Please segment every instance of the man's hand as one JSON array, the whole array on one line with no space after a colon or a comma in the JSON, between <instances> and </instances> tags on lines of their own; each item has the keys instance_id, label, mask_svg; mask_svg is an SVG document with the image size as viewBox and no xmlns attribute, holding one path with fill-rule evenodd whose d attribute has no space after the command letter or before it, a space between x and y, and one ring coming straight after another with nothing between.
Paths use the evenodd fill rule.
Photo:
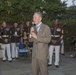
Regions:
<instances>
[{"instance_id":1,"label":"man's hand","mask_svg":"<svg viewBox=\"0 0 76 75\"><path fill-rule=\"evenodd\" d=\"M0 40L2 38L0 35Z\"/></svg>"},{"instance_id":2,"label":"man's hand","mask_svg":"<svg viewBox=\"0 0 76 75\"><path fill-rule=\"evenodd\" d=\"M13 36L17 37L19 36L15 34Z\"/></svg>"},{"instance_id":3,"label":"man's hand","mask_svg":"<svg viewBox=\"0 0 76 75\"><path fill-rule=\"evenodd\" d=\"M37 38L37 35L35 34L34 27L31 27L30 32L30 38L33 37L33 38Z\"/></svg>"},{"instance_id":4,"label":"man's hand","mask_svg":"<svg viewBox=\"0 0 76 75\"><path fill-rule=\"evenodd\" d=\"M37 36L33 31L31 34L31 38L32 37L36 39L37 37Z\"/></svg>"},{"instance_id":5,"label":"man's hand","mask_svg":"<svg viewBox=\"0 0 76 75\"><path fill-rule=\"evenodd\" d=\"M30 31L30 35L33 31L34 33L34 27L31 27Z\"/></svg>"},{"instance_id":6,"label":"man's hand","mask_svg":"<svg viewBox=\"0 0 76 75\"><path fill-rule=\"evenodd\" d=\"M56 40L52 40L53 43L55 44L57 41Z\"/></svg>"},{"instance_id":7,"label":"man's hand","mask_svg":"<svg viewBox=\"0 0 76 75\"><path fill-rule=\"evenodd\" d=\"M7 43L8 41L8 39L3 40Z\"/></svg>"}]
</instances>

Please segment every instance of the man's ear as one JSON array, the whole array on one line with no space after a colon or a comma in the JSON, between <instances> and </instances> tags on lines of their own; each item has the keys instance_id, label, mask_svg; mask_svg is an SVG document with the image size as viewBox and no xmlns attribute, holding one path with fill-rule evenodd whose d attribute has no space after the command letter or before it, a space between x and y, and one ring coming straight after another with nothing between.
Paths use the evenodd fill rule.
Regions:
<instances>
[{"instance_id":1,"label":"man's ear","mask_svg":"<svg viewBox=\"0 0 76 75\"><path fill-rule=\"evenodd\" d=\"M41 16L40 18L40 22L42 20Z\"/></svg>"}]
</instances>

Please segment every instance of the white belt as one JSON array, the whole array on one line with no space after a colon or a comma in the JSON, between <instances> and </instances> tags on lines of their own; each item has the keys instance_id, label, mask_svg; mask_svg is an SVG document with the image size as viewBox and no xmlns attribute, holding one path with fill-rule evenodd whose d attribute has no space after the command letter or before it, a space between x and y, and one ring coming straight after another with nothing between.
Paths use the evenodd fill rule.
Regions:
<instances>
[{"instance_id":1,"label":"white belt","mask_svg":"<svg viewBox=\"0 0 76 75\"><path fill-rule=\"evenodd\" d=\"M4 35L1 37L9 37L9 35Z\"/></svg>"},{"instance_id":2,"label":"white belt","mask_svg":"<svg viewBox=\"0 0 76 75\"><path fill-rule=\"evenodd\" d=\"M60 37L60 35L50 35L53 37Z\"/></svg>"}]
</instances>

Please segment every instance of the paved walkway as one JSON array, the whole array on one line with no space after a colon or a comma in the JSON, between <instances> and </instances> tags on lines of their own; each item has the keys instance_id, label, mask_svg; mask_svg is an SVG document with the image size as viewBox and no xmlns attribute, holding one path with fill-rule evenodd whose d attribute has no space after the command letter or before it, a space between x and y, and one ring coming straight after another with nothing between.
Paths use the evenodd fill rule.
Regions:
<instances>
[{"instance_id":1,"label":"paved walkway","mask_svg":"<svg viewBox=\"0 0 76 75\"><path fill-rule=\"evenodd\" d=\"M24 58L20 58L17 60L15 60L11 63L7 61L6 62L2 62L1 58L0 60L0 75L31 75L31 60L29 60ZM71 58L68 53L68 55L67 56L67 52L65 56L59 55L61 56L60 59L60 67L58 68L55 67L54 64L52 66L48 67L48 69L49 75L76 75L76 57ZM54 63L54 59L53 57L53 61Z\"/></svg>"}]
</instances>

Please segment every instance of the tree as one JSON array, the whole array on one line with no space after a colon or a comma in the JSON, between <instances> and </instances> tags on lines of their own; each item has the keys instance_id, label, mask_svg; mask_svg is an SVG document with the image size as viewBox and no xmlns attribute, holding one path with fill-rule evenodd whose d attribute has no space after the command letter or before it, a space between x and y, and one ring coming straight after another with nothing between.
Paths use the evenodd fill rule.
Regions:
<instances>
[{"instance_id":1,"label":"tree","mask_svg":"<svg viewBox=\"0 0 76 75\"><path fill-rule=\"evenodd\" d=\"M1 16L0 21L4 21L2 20L8 21L12 21L10 20L15 21L22 22L28 20L26 19L32 20L32 16L35 11L39 11L43 13L43 17L45 17L45 19L49 20L53 19L58 15L63 14L61 13L65 12L65 3L63 3L59 0L0 0L0 14Z\"/></svg>"}]
</instances>

